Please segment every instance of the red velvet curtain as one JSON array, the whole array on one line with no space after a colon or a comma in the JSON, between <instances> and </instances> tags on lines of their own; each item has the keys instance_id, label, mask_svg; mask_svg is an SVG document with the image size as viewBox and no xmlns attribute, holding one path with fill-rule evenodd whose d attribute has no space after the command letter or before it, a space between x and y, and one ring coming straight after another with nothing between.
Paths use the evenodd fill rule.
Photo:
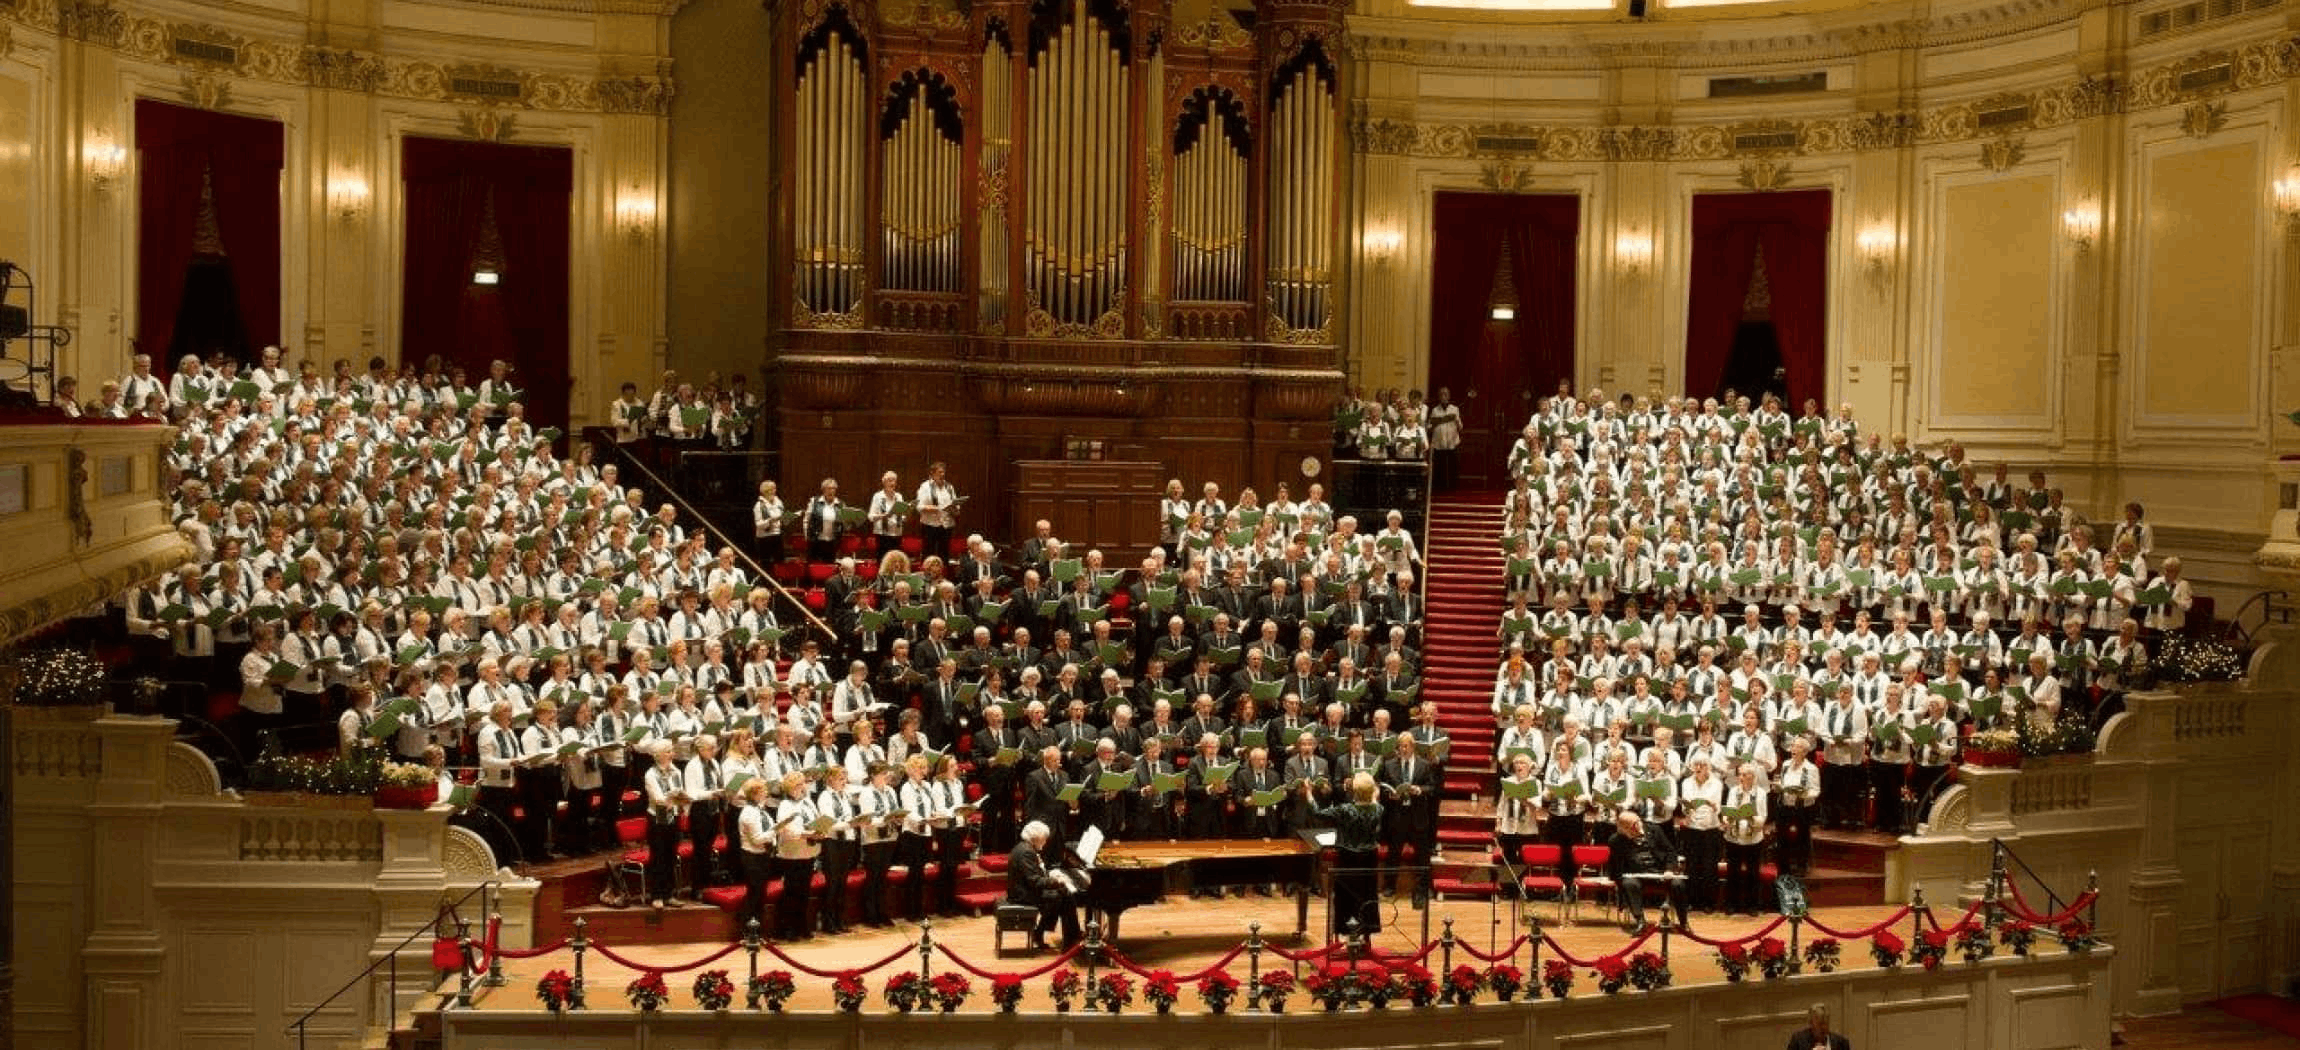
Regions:
<instances>
[{"instance_id":1,"label":"red velvet curtain","mask_svg":"<svg viewBox=\"0 0 2300 1050\"><path fill-rule=\"evenodd\" d=\"M1826 302L1828 237L1832 219L1831 190L1695 195L1693 206L1693 254L1687 325L1686 392L1703 398L1716 394L1725 372L1751 278L1756 251L1761 244L1771 300L1770 316L1786 372L1789 407L1826 396Z\"/></svg>"},{"instance_id":2,"label":"red velvet curtain","mask_svg":"<svg viewBox=\"0 0 2300 1050\"><path fill-rule=\"evenodd\" d=\"M138 230L136 347L154 357L155 371L165 373L175 364L168 356L196 246L203 182L211 187L218 230L232 274L238 315L249 345L211 348L252 360L251 349L281 341L281 174L284 164L284 127L278 122L138 99L134 111L137 160Z\"/></svg>"},{"instance_id":3,"label":"red velvet curtain","mask_svg":"<svg viewBox=\"0 0 2300 1050\"><path fill-rule=\"evenodd\" d=\"M569 250L573 156L569 149L408 137L403 142L405 221L402 360L418 364L433 354L466 369L473 386L486 377L491 359L511 361L513 384L523 390L526 417L540 425L563 425L567 419L569 388ZM474 285L472 275L490 224L501 247L500 284Z\"/></svg>"},{"instance_id":4,"label":"red velvet curtain","mask_svg":"<svg viewBox=\"0 0 2300 1050\"><path fill-rule=\"evenodd\" d=\"M1529 413L1531 401L1573 373L1579 200L1576 196L1439 193L1434 201L1430 392L1446 386L1463 410L1464 442L1461 460L1464 477L1480 478L1489 461L1495 466ZM1509 253L1517 303L1514 321L1491 321L1490 300L1505 245Z\"/></svg>"}]
</instances>

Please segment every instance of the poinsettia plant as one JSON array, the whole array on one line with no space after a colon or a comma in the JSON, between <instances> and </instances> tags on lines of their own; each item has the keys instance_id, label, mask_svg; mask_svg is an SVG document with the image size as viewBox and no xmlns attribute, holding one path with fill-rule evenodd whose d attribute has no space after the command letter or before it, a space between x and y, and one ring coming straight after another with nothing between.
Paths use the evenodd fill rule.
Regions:
<instances>
[{"instance_id":1,"label":"poinsettia plant","mask_svg":"<svg viewBox=\"0 0 2300 1050\"><path fill-rule=\"evenodd\" d=\"M1117 1015L1134 1000L1133 979L1120 971L1102 975L1096 982L1092 994L1094 1001L1110 1014Z\"/></svg>"},{"instance_id":2,"label":"poinsettia plant","mask_svg":"<svg viewBox=\"0 0 2300 1050\"><path fill-rule=\"evenodd\" d=\"M630 982L625 989L626 995L633 1006L643 1012L652 1012L659 1009L668 996L668 990L662 975L655 972L647 972Z\"/></svg>"},{"instance_id":3,"label":"poinsettia plant","mask_svg":"<svg viewBox=\"0 0 2300 1050\"><path fill-rule=\"evenodd\" d=\"M2027 958L2031 953L2036 934L2034 925L2026 920L2018 919L2008 919L1998 929L1998 937L2014 957Z\"/></svg>"},{"instance_id":4,"label":"poinsettia plant","mask_svg":"<svg viewBox=\"0 0 2300 1050\"><path fill-rule=\"evenodd\" d=\"M1783 941L1774 937L1767 937L1758 941L1751 954L1762 975L1767 979L1776 979L1787 975L1791 969L1792 957Z\"/></svg>"},{"instance_id":5,"label":"poinsettia plant","mask_svg":"<svg viewBox=\"0 0 2300 1050\"><path fill-rule=\"evenodd\" d=\"M1351 998L1354 974L1339 967L1330 966L1314 970L1302 980L1302 990L1329 1011L1337 1010Z\"/></svg>"},{"instance_id":6,"label":"poinsettia plant","mask_svg":"<svg viewBox=\"0 0 2300 1050\"><path fill-rule=\"evenodd\" d=\"M1923 932L1911 953L1915 961L1925 969L1929 971L1937 969L1945 959L1951 937L1949 931L1942 929L1931 929Z\"/></svg>"},{"instance_id":7,"label":"poinsettia plant","mask_svg":"<svg viewBox=\"0 0 2300 1050\"><path fill-rule=\"evenodd\" d=\"M930 1004L931 993L927 982L914 971L902 971L889 978L884 985L883 994L885 1001L899 1012L907 1014L919 1007Z\"/></svg>"},{"instance_id":8,"label":"poinsettia plant","mask_svg":"<svg viewBox=\"0 0 2300 1050\"><path fill-rule=\"evenodd\" d=\"M1672 975L1667 963L1656 951L1639 952L1629 960L1628 976L1632 987L1648 992L1667 987L1671 984Z\"/></svg>"},{"instance_id":9,"label":"poinsettia plant","mask_svg":"<svg viewBox=\"0 0 2300 1050\"><path fill-rule=\"evenodd\" d=\"M1872 955L1879 968L1896 968L1903 964L1906 951L1905 941L1891 930L1879 930L1872 936L1870 944Z\"/></svg>"},{"instance_id":10,"label":"poinsettia plant","mask_svg":"<svg viewBox=\"0 0 2300 1050\"><path fill-rule=\"evenodd\" d=\"M1076 969L1065 967L1053 973L1049 986L1049 993L1058 1012L1067 1012L1083 989L1084 978Z\"/></svg>"},{"instance_id":11,"label":"poinsettia plant","mask_svg":"<svg viewBox=\"0 0 2300 1050\"><path fill-rule=\"evenodd\" d=\"M1564 961L1555 959L1544 962L1543 983L1553 998L1560 999L1567 998L1575 979L1574 967Z\"/></svg>"},{"instance_id":12,"label":"poinsettia plant","mask_svg":"<svg viewBox=\"0 0 2300 1050\"><path fill-rule=\"evenodd\" d=\"M1600 991L1607 995L1619 994L1627 984L1629 968L1627 962L1618 956L1609 956L1597 960L1592 969L1593 976L1596 977Z\"/></svg>"},{"instance_id":13,"label":"poinsettia plant","mask_svg":"<svg viewBox=\"0 0 2300 1050\"><path fill-rule=\"evenodd\" d=\"M1440 992L1439 983L1433 973L1424 966L1409 963L1392 971L1390 978L1393 998L1403 998L1416 1008L1431 1006L1436 1002Z\"/></svg>"},{"instance_id":14,"label":"poinsettia plant","mask_svg":"<svg viewBox=\"0 0 2300 1050\"><path fill-rule=\"evenodd\" d=\"M929 993L942 1014L954 1013L965 1001L971 993L971 983L964 974L953 971L945 971L934 976L929 982Z\"/></svg>"},{"instance_id":15,"label":"poinsettia plant","mask_svg":"<svg viewBox=\"0 0 2300 1050\"><path fill-rule=\"evenodd\" d=\"M993 979L990 991L991 999L1001 1013L1014 1013L1025 994L1025 985L1022 976L1014 974L1000 974Z\"/></svg>"},{"instance_id":16,"label":"poinsettia plant","mask_svg":"<svg viewBox=\"0 0 2300 1050\"><path fill-rule=\"evenodd\" d=\"M843 971L834 979L832 990L835 1003L840 1010L849 1013L857 1013L867 997L867 987L860 972Z\"/></svg>"},{"instance_id":17,"label":"poinsettia plant","mask_svg":"<svg viewBox=\"0 0 2300 1050\"><path fill-rule=\"evenodd\" d=\"M692 995L701 1009L714 1011L726 1009L732 1001L735 989L726 969L704 971L697 976L692 986Z\"/></svg>"},{"instance_id":18,"label":"poinsettia plant","mask_svg":"<svg viewBox=\"0 0 2300 1050\"><path fill-rule=\"evenodd\" d=\"M781 1012L795 991L795 979L789 971L776 970L761 974L749 979L748 1003L753 1009L763 1007L772 1012Z\"/></svg>"},{"instance_id":19,"label":"poinsettia plant","mask_svg":"<svg viewBox=\"0 0 2300 1050\"><path fill-rule=\"evenodd\" d=\"M1806 944L1803 955L1806 965L1820 973L1831 973L1841 964L1842 952L1841 945L1837 940L1825 937L1816 939Z\"/></svg>"},{"instance_id":20,"label":"poinsettia plant","mask_svg":"<svg viewBox=\"0 0 2300 1050\"><path fill-rule=\"evenodd\" d=\"M1203 975L1196 984L1197 992L1212 1013L1224 1014L1239 992L1239 981L1225 970L1216 969Z\"/></svg>"},{"instance_id":21,"label":"poinsettia plant","mask_svg":"<svg viewBox=\"0 0 2300 1050\"><path fill-rule=\"evenodd\" d=\"M1500 963L1488 967L1484 975L1485 984L1492 989L1498 1001L1507 1002L1513 1000L1524 985L1524 976L1522 970L1508 963Z\"/></svg>"},{"instance_id":22,"label":"poinsettia plant","mask_svg":"<svg viewBox=\"0 0 2300 1050\"><path fill-rule=\"evenodd\" d=\"M1976 963L1992 955L1995 947L1994 940L1986 926L1976 922L1965 926L1957 934L1954 942L1967 963Z\"/></svg>"},{"instance_id":23,"label":"poinsettia plant","mask_svg":"<svg viewBox=\"0 0 2300 1050\"><path fill-rule=\"evenodd\" d=\"M1170 1013L1179 996L1180 989L1178 981L1170 971L1161 969L1152 971L1143 979L1142 997L1151 1004L1160 1015Z\"/></svg>"},{"instance_id":24,"label":"poinsettia plant","mask_svg":"<svg viewBox=\"0 0 2300 1050\"><path fill-rule=\"evenodd\" d=\"M1443 993L1445 1001L1453 1005L1470 1005L1484 985L1483 975L1473 966L1464 964L1457 966L1448 973Z\"/></svg>"},{"instance_id":25,"label":"poinsettia plant","mask_svg":"<svg viewBox=\"0 0 2300 1050\"><path fill-rule=\"evenodd\" d=\"M1725 979L1730 983L1739 983L1745 979L1751 966L1751 960L1748 949L1741 943L1736 942L1723 945L1716 952L1716 961Z\"/></svg>"},{"instance_id":26,"label":"poinsettia plant","mask_svg":"<svg viewBox=\"0 0 2300 1050\"><path fill-rule=\"evenodd\" d=\"M1287 1001L1296 988L1296 982L1292 973L1286 970L1274 970L1259 975L1255 980L1255 992L1259 997L1264 1007L1273 1013L1283 1013Z\"/></svg>"},{"instance_id":27,"label":"poinsettia plant","mask_svg":"<svg viewBox=\"0 0 2300 1050\"><path fill-rule=\"evenodd\" d=\"M536 992L538 1000L551 1012L556 1013L578 1006L575 995L576 987L573 978L564 970L551 970L538 981Z\"/></svg>"},{"instance_id":28,"label":"poinsettia plant","mask_svg":"<svg viewBox=\"0 0 2300 1050\"><path fill-rule=\"evenodd\" d=\"M2081 919L2071 918L2060 924L2056 932L2065 950L2072 954L2089 953L2098 943L2091 924Z\"/></svg>"}]
</instances>

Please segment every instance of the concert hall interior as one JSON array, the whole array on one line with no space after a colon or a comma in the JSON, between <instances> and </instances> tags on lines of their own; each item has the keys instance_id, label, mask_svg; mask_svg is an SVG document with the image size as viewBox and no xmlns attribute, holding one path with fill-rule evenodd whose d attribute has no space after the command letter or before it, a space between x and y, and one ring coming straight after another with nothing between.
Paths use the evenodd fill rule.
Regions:
<instances>
[{"instance_id":1,"label":"concert hall interior","mask_svg":"<svg viewBox=\"0 0 2300 1050\"><path fill-rule=\"evenodd\" d=\"M0 1047L246 1050L1158 1045L1274 1050L2300 1046L2300 137L2299 0L0 0L0 841Z\"/></svg>"}]
</instances>

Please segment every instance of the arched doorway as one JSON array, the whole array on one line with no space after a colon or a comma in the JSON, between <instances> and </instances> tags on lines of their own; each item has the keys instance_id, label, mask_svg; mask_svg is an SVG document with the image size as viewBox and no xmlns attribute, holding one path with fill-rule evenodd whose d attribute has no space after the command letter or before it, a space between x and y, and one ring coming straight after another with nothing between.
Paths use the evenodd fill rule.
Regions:
<instances>
[{"instance_id":1,"label":"arched doorway","mask_svg":"<svg viewBox=\"0 0 2300 1050\"><path fill-rule=\"evenodd\" d=\"M1464 413L1459 488L1507 488L1503 467L1507 451L1538 399L1573 377L1575 354L1579 199L1571 194L1438 193L1434 203L1429 395L1433 402L1439 389L1447 389Z\"/></svg>"}]
</instances>

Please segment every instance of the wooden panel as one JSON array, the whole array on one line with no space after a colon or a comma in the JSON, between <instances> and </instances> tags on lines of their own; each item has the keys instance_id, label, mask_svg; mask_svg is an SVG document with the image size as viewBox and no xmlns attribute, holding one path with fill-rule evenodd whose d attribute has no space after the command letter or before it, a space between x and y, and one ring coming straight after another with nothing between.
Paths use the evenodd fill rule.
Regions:
<instances>
[{"instance_id":1,"label":"wooden panel","mask_svg":"<svg viewBox=\"0 0 2300 1050\"><path fill-rule=\"evenodd\" d=\"M1164 465L1155 462L1111 461L1024 460L1016 463L1012 521L1025 523L1044 518L1052 523L1055 534L1076 548L1102 549L1110 565L1122 566L1143 556L1158 541L1158 506L1165 478Z\"/></svg>"}]
</instances>

